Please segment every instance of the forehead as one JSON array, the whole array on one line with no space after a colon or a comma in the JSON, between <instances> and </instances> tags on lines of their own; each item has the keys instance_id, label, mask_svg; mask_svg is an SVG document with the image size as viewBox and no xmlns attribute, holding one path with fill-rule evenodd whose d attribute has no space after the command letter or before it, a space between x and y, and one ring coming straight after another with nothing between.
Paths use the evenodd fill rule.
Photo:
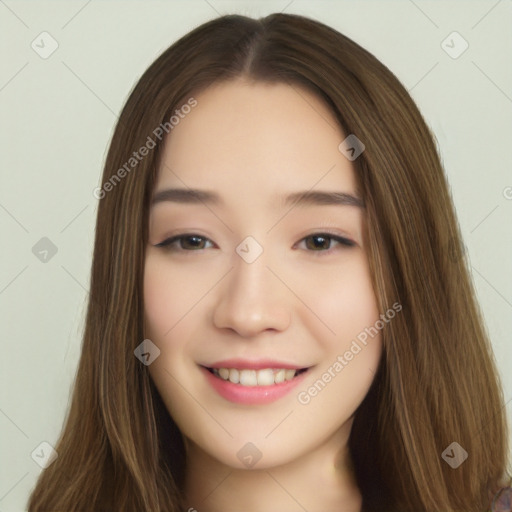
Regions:
<instances>
[{"instance_id":1,"label":"forehead","mask_svg":"<svg viewBox=\"0 0 512 512\"><path fill-rule=\"evenodd\" d=\"M197 106L181 118L166 138L155 191L173 187L200 188L219 191L222 196L231 196L251 202L256 197L271 197L296 190L327 189L355 194L356 184L352 163L337 149L345 137L333 113L322 99L300 86L284 84L251 83L238 79L213 85L195 96Z\"/></svg>"}]
</instances>

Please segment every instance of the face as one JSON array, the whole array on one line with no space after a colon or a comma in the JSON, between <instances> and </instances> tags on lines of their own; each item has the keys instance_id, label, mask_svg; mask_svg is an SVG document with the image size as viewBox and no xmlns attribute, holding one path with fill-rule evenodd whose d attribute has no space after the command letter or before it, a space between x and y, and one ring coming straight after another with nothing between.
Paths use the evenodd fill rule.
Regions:
<instances>
[{"instance_id":1,"label":"face","mask_svg":"<svg viewBox=\"0 0 512 512\"><path fill-rule=\"evenodd\" d=\"M341 432L349 433L354 413L370 387L381 356L381 332L368 336L368 330L380 320L363 240L364 209L357 204L356 181L351 162L337 148L345 138L333 115L320 99L303 89L283 84L248 83L238 80L215 85L195 97L198 105L173 128L166 141L150 214L150 232L144 271L145 335L161 352L148 369L167 409L186 438L186 444L231 467L247 468L258 458L257 468L267 468L290 462L322 447ZM306 201L297 201L295 194L307 191L337 193L336 200L312 196ZM209 194L187 194L194 188Z\"/></svg>"}]
</instances>

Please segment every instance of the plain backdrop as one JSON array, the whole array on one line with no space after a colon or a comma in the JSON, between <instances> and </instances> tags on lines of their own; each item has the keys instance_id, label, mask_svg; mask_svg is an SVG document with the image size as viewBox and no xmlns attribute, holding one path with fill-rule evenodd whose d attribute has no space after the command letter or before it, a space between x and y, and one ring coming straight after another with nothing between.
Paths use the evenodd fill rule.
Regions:
<instances>
[{"instance_id":1,"label":"plain backdrop","mask_svg":"<svg viewBox=\"0 0 512 512\"><path fill-rule=\"evenodd\" d=\"M0 0L0 76L1 162L0 221L2 241L0 275L0 303L3 334L0 391L0 512L21 512L41 469L30 455L44 442L55 444L61 429L78 361L89 280L97 200L92 191L99 183L108 144L118 115L133 85L154 59L184 33L221 14L238 13L257 17L280 11L310 16L339 30L373 53L395 73L412 95L437 138L472 267L472 275L503 380L507 412L511 419L512 374L509 370L512 359L512 171L511 140L512 130L512 1L425 1L421 0L377 1L224 1L218 0L117 2L93 0L60 2ZM56 50L45 58L40 55L57 44Z\"/></svg>"}]
</instances>

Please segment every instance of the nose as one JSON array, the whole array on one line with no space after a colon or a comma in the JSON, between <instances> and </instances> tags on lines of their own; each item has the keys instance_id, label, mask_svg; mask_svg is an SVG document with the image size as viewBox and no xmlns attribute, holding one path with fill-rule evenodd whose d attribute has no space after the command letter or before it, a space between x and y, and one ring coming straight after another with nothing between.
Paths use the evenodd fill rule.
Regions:
<instances>
[{"instance_id":1,"label":"nose","mask_svg":"<svg viewBox=\"0 0 512 512\"><path fill-rule=\"evenodd\" d=\"M267 266L265 252L255 261L248 263L236 255L234 259L233 267L221 284L219 288L213 316L213 324L220 329L230 329L236 332L241 337L250 338L266 331L283 331L288 328L291 318L292 297L284 285Z\"/></svg>"}]
</instances>

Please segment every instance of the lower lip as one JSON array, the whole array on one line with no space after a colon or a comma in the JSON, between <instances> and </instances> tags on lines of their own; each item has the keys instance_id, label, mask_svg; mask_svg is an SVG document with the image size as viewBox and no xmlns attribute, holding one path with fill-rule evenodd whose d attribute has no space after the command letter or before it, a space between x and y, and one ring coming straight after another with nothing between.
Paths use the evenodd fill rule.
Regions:
<instances>
[{"instance_id":1,"label":"lower lip","mask_svg":"<svg viewBox=\"0 0 512 512\"><path fill-rule=\"evenodd\" d=\"M207 380L217 393L230 402L250 405L257 404L265 404L273 402L281 398L287 394L303 380L308 371L304 372L288 381L268 386L244 386L230 382L214 375L204 367L201 367L201 371L205 374Z\"/></svg>"}]
</instances>

